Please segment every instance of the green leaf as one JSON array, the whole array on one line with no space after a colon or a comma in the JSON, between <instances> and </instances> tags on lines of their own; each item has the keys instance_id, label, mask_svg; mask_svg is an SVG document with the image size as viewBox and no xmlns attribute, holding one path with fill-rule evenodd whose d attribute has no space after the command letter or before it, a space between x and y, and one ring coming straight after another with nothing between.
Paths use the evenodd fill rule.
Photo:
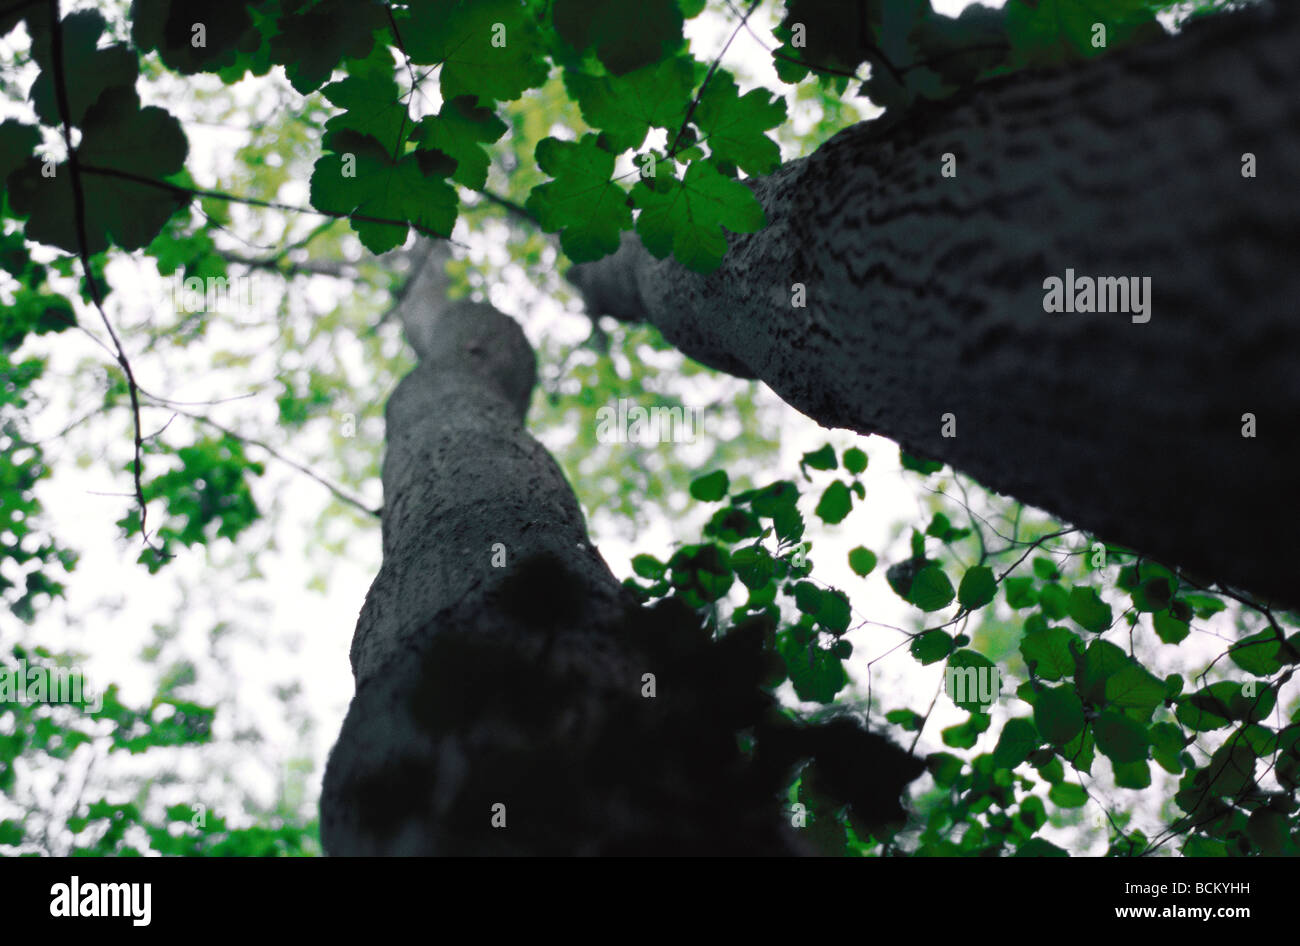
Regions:
<instances>
[{"instance_id":1,"label":"green leaf","mask_svg":"<svg viewBox=\"0 0 1300 946\"><path fill-rule=\"evenodd\" d=\"M1137 610L1141 612L1157 612L1165 610L1170 607L1175 589L1174 579L1170 576L1159 575L1146 579L1131 591L1131 596ZM1147 566L1144 571L1154 569L1156 566Z\"/></svg>"},{"instance_id":2,"label":"green leaf","mask_svg":"<svg viewBox=\"0 0 1300 946\"><path fill-rule=\"evenodd\" d=\"M913 471L925 475L940 471L943 467L943 462L930 460L916 456L905 451L900 448L900 461L903 469Z\"/></svg>"},{"instance_id":3,"label":"green leaf","mask_svg":"<svg viewBox=\"0 0 1300 946\"><path fill-rule=\"evenodd\" d=\"M848 561L853 571L860 576L866 577L875 567L877 563L877 557L874 553L862 546L857 546L848 553Z\"/></svg>"},{"instance_id":4,"label":"green leaf","mask_svg":"<svg viewBox=\"0 0 1300 946\"><path fill-rule=\"evenodd\" d=\"M1282 665L1279 655L1282 646L1275 631L1269 629L1244 638L1229 648L1228 655L1233 662L1247 672L1260 677L1266 677L1278 672Z\"/></svg>"},{"instance_id":5,"label":"green leaf","mask_svg":"<svg viewBox=\"0 0 1300 946\"><path fill-rule=\"evenodd\" d=\"M926 760L926 764L938 785L946 787L952 785L960 775L964 765L963 761L959 757L946 752L936 752L930 754Z\"/></svg>"},{"instance_id":6,"label":"green leaf","mask_svg":"<svg viewBox=\"0 0 1300 946\"><path fill-rule=\"evenodd\" d=\"M328 101L346 111L330 118L325 125L326 132L346 130L375 138L390 155L401 156L403 145L413 129L405 104L399 101L399 90L393 74L391 59L384 48L386 64L370 59L353 64L346 79L323 86L321 92Z\"/></svg>"},{"instance_id":7,"label":"green leaf","mask_svg":"<svg viewBox=\"0 0 1300 946\"><path fill-rule=\"evenodd\" d=\"M703 529L705 536L716 537L729 544L733 544L749 538L757 538L764 532L756 517L746 510L733 505L717 510Z\"/></svg>"},{"instance_id":8,"label":"green leaf","mask_svg":"<svg viewBox=\"0 0 1300 946\"><path fill-rule=\"evenodd\" d=\"M1208 790L1211 796L1225 798L1233 798L1243 793L1254 783L1254 771L1256 758L1252 749L1243 741L1228 739L1211 757L1204 770L1209 776Z\"/></svg>"},{"instance_id":9,"label":"green leaf","mask_svg":"<svg viewBox=\"0 0 1300 946\"><path fill-rule=\"evenodd\" d=\"M1165 695L1165 684L1136 662L1130 662L1106 678L1104 689L1105 701L1112 706L1124 709L1137 710L1145 717L1149 718L1154 709L1163 702Z\"/></svg>"},{"instance_id":10,"label":"green leaf","mask_svg":"<svg viewBox=\"0 0 1300 946\"><path fill-rule=\"evenodd\" d=\"M389 28L380 6L347 0L322 0L309 8L300 3L280 4L283 11L275 24L276 33L270 39L270 56L273 62L284 65L286 75L296 91L303 96L319 88L343 59L362 60L370 54L374 43L374 30ZM187 31L192 19L183 24ZM412 40L420 37L411 31ZM403 38L409 32L403 28Z\"/></svg>"},{"instance_id":11,"label":"green leaf","mask_svg":"<svg viewBox=\"0 0 1300 946\"><path fill-rule=\"evenodd\" d=\"M1012 718L1005 724L993 754L994 765L999 768L1012 769L1024 762L1041 741L1037 730L1032 722L1026 718Z\"/></svg>"},{"instance_id":12,"label":"green leaf","mask_svg":"<svg viewBox=\"0 0 1300 946\"><path fill-rule=\"evenodd\" d=\"M612 253L618 248L621 232L632 226L631 210L627 205L627 194L612 179L615 161L614 155L598 146L596 135L588 134L575 143L547 137L538 143L535 153L539 166L555 179L534 188L525 205L547 232L561 232L561 244L567 256L575 262L592 261Z\"/></svg>"},{"instance_id":13,"label":"green leaf","mask_svg":"<svg viewBox=\"0 0 1300 946\"><path fill-rule=\"evenodd\" d=\"M16 349L28 334L43 334L59 332L76 325L75 312L66 297L33 292L23 287L14 292L13 304L0 309L0 351Z\"/></svg>"},{"instance_id":14,"label":"green leaf","mask_svg":"<svg viewBox=\"0 0 1300 946\"><path fill-rule=\"evenodd\" d=\"M1176 704L1175 714L1180 723L1196 732L1207 732L1227 727L1229 723L1226 704L1215 707L1223 712L1215 712L1205 708L1205 704L1197 705L1185 699Z\"/></svg>"},{"instance_id":15,"label":"green leaf","mask_svg":"<svg viewBox=\"0 0 1300 946\"><path fill-rule=\"evenodd\" d=\"M793 482L786 480L781 480L760 488L743 492L735 497L736 503L749 503L756 515L771 518L780 507L786 506L793 507L799 496L799 490Z\"/></svg>"},{"instance_id":16,"label":"green leaf","mask_svg":"<svg viewBox=\"0 0 1300 946\"><path fill-rule=\"evenodd\" d=\"M813 617L833 634L841 634L846 630L850 622L850 607L847 597L842 592L832 589L822 589L810 582L802 581L794 586L794 595L796 604L800 611Z\"/></svg>"},{"instance_id":17,"label":"green leaf","mask_svg":"<svg viewBox=\"0 0 1300 946\"><path fill-rule=\"evenodd\" d=\"M29 158L33 157L41 139L39 129L35 126L23 124L13 120L6 120L0 124L0 188L3 188L5 180L9 174L23 166Z\"/></svg>"},{"instance_id":18,"label":"green leaf","mask_svg":"<svg viewBox=\"0 0 1300 946\"><path fill-rule=\"evenodd\" d=\"M1133 666L1133 661L1124 651L1111 642L1095 638L1089 645L1076 671L1076 682L1080 696L1093 703L1101 703L1106 699L1105 686L1109 678L1123 668Z\"/></svg>"},{"instance_id":19,"label":"green leaf","mask_svg":"<svg viewBox=\"0 0 1300 946\"><path fill-rule=\"evenodd\" d=\"M384 146L374 138L346 130L331 134L327 143L335 153L327 153L317 160L310 182L312 206L326 212L353 215L349 224L372 253L383 253L402 245L407 238L409 222L422 232L449 235L457 217L458 199L455 191L430 163L431 152L415 152L395 161ZM402 221L391 225L380 220Z\"/></svg>"},{"instance_id":20,"label":"green leaf","mask_svg":"<svg viewBox=\"0 0 1300 946\"><path fill-rule=\"evenodd\" d=\"M1016 850L1015 857L1070 857L1067 851L1041 838L1031 838L1020 845Z\"/></svg>"},{"instance_id":21,"label":"green leaf","mask_svg":"<svg viewBox=\"0 0 1300 946\"><path fill-rule=\"evenodd\" d=\"M742 183L724 176L708 162L698 160L691 163L681 181L661 175L655 179L653 188L644 180L639 180L632 190L633 202L642 210L636 221L636 230L650 254L661 260L671 253L687 268L706 274L720 266L727 247L724 229L739 233L756 232L766 224L765 213L751 190Z\"/></svg>"},{"instance_id":22,"label":"green leaf","mask_svg":"<svg viewBox=\"0 0 1300 946\"><path fill-rule=\"evenodd\" d=\"M1065 590L1060 584L1053 582L1043 585L1039 593L1039 603L1044 615L1053 620L1063 619L1067 614L1069 609L1069 599Z\"/></svg>"},{"instance_id":23,"label":"green leaf","mask_svg":"<svg viewBox=\"0 0 1300 946\"><path fill-rule=\"evenodd\" d=\"M1177 644L1187 637L1190 632L1188 623L1178 619L1169 612L1165 611L1153 614L1153 623L1155 631L1160 640L1167 644Z\"/></svg>"},{"instance_id":24,"label":"green leaf","mask_svg":"<svg viewBox=\"0 0 1300 946\"><path fill-rule=\"evenodd\" d=\"M794 594L796 605L801 612L815 616L821 605L822 589L812 582L802 581L796 584L794 588Z\"/></svg>"},{"instance_id":25,"label":"green leaf","mask_svg":"<svg viewBox=\"0 0 1300 946\"><path fill-rule=\"evenodd\" d=\"M676 132L689 106L694 80L694 68L690 57L677 57L648 65L623 76L596 75L570 70L565 70L564 81L569 93L579 105L584 119L591 127L601 130L609 144L611 151L618 152L642 146L650 127L661 127Z\"/></svg>"},{"instance_id":26,"label":"green leaf","mask_svg":"<svg viewBox=\"0 0 1300 946\"><path fill-rule=\"evenodd\" d=\"M632 558L631 563L634 573L639 576L651 580L659 580L665 575L665 565L652 556L645 554L640 554Z\"/></svg>"},{"instance_id":27,"label":"green leaf","mask_svg":"<svg viewBox=\"0 0 1300 946\"><path fill-rule=\"evenodd\" d=\"M543 43L533 11L516 0L412 0L409 24L401 29L406 51L414 64L441 64L440 85L444 101L468 95L480 100L510 101L518 98L527 90L544 84L549 73Z\"/></svg>"},{"instance_id":28,"label":"green leaf","mask_svg":"<svg viewBox=\"0 0 1300 946\"><path fill-rule=\"evenodd\" d=\"M991 718L989 714L973 712L965 723L946 728L941 731L941 737L945 745L960 749L969 749L973 747L981 734L987 730L991 722Z\"/></svg>"},{"instance_id":29,"label":"green leaf","mask_svg":"<svg viewBox=\"0 0 1300 946\"><path fill-rule=\"evenodd\" d=\"M124 249L135 250L150 244L171 215L189 202L188 196L116 176L111 171L158 181L182 170L188 146L178 121L158 106L143 108L132 89L111 88L87 111L82 126L83 135L78 151L83 173L81 177L87 254L94 255L108 248L110 240ZM53 178L43 176L40 162L32 158L8 180L10 202L15 212L29 217L25 232L29 239L55 246L77 255L79 251L71 170L66 163L57 165ZM109 174L95 173L96 168L107 170Z\"/></svg>"},{"instance_id":30,"label":"green leaf","mask_svg":"<svg viewBox=\"0 0 1300 946\"><path fill-rule=\"evenodd\" d=\"M1269 808L1260 807L1252 813L1247 823L1246 834L1263 855L1272 857L1295 853L1295 842L1290 838L1291 828L1285 815Z\"/></svg>"},{"instance_id":31,"label":"green leaf","mask_svg":"<svg viewBox=\"0 0 1300 946\"><path fill-rule=\"evenodd\" d=\"M252 497L250 479L265 472L263 464L248 460L243 451L243 442L224 434L221 438L203 438L174 452L179 465L145 483L143 491L145 502L164 500L167 517L155 531L166 553L174 542L189 547L206 544L217 538L235 539L261 515ZM154 574L169 560L147 547L139 558ZM134 509L118 523L130 535L139 531L139 513Z\"/></svg>"},{"instance_id":32,"label":"green leaf","mask_svg":"<svg viewBox=\"0 0 1300 946\"><path fill-rule=\"evenodd\" d=\"M1187 838L1180 851L1183 856L1189 858L1219 858L1228 856L1226 843L1199 835L1193 835Z\"/></svg>"},{"instance_id":33,"label":"green leaf","mask_svg":"<svg viewBox=\"0 0 1300 946\"><path fill-rule=\"evenodd\" d=\"M735 80L723 70L718 70L705 88L692 117L701 134L701 140L707 143L715 161L739 167L749 175L765 175L776 169L781 163L779 146L764 133L783 124L786 118L785 101L762 88L756 88L741 96Z\"/></svg>"},{"instance_id":34,"label":"green leaf","mask_svg":"<svg viewBox=\"0 0 1300 946\"><path fill-rule=\"evenodd\" d=\"M253 51L262 53L261 69L255 73L262 76L270 68L269 49L264 37L256 30L253 18L245 4L232 5L226 0L133 0L130 19L132 39L140 51L157 50L160 58L167 67L184 75L191 75L203 71L222 73L230 69L235 75L223 74L223 81L233 82L253 65ZM196 24L203 24L205 45L194 45ZM270 18L259 11L258 24Z\"/></svg>"},{"instance_id":35,"label":"green leaf","mask_svg":"<svg viewBox=\"0 0 1300 946\"><path fill-rule=\"evenodd\" d=\"M1015 609L1021 609L1032 606L1037 603L1038 597L1034 587L1034 579L1026 577L1004 579L1003 584L1006 597L1009 606Z\"/></svg>"},{"instance_id":36,"label":"green leaf","mask_svg":"<svg viewBox=\"0 0 1300 946\"><path fill-rule=\"evenodd\" d=\"M852 501L851 493L844 483L838 480L831 483L823 493L814 511L816 515L828 524L836 524L842 521L851 509Z\"/></svg>"},{"instance_id":37,"label":"green leaf","mask_svg":"<svg viewBox=\"0 0 1300 946\"><path fill-rule=\"evenodd\" d=\"M900 709L887 712L886 717L888 722L901 726L904 730L914 732L919 731L925 720L923 716L909 709ZM841 641L840 643L847 643L847 641Z\"/></svg>"},{"instance_id":38,"label":"green leaf","mask_svg":"<svg viewBox=\"0 0 1300 946\"><path fill-rule=\"evenodd\" d=\"M1029 670L1045 680L1054 681L1060 680L1074 672L1075 662L1070 647L1072 642L1078 644L1080 640L1077 635L1061 627L1053 626L1024 635L1019 648Z\"/></svg>"},{"instance_id":39,"label":"green leaf","mask_svg":"<svg viewBox=\"0 0 1300 946\"><path fill-rule=\"evenodd\" d=\"M933 629L922 633L913 639L909 648L912 655L925 666L944 659L952 652L954 645L953 638L943 630Z\"/></svg>"},{"instance_id":40,"label":"green leaf","mask_svg":"<svg viewBox=\"0 0 1300 946\"><path fill-rule=\"evenodd\" d=\"M1034 702L1034 721L1038 730L1046 740L1054 745L1061 746L1073 739L1082 731L1084 723L1082 704L1078 696L1071 688L1061 686L1052 688L1046 688L1039 692Z\"/></svg>"},{"instance_id":41,"label":"green leaf","mask_svg":"<svg viewBox=\"0 0 1300 946\"><path fill-rule=\"evenodd\" d=\"M1180 757L1184 744L1182 729L1171 723L1163 722L1152 725L1148 732L1152 748L1152 756L1164 769L1172 774L1179 774L1183 768Z\"/></svg>"},{"instance_id":42,"label":"green leaf","mask_svg":"<svg viewBox=\"0 0 1300 946\"><path fill-rule=\"evenodd\" d=\"M907 599L923 611L930 612L942 609L952 602L955 593L950 581L939 565L928 565L918 572L912 582Z\"/></svg>"},{"instance_id":43,"label":"green leaf","mask_svg":"<svg viewBox=\"0 0 1300 946\"><path fill-rule=\"evenodd\" d=\"M1181 596L1184 601L1193 608L1197 617L1205 619L1224 610L1227 606L1221 599L1211 595L1196 593L1189 593Z\"/></svg>"},{"instance_id":44,"label":"green leaf","mask_svg":"<svg viewBox=\"0 0 1300 946\"><path fill-rule=\"evenodd\" d=\"M1049 791L1049 799L1059 807L1064 808L1075 808L1084 806L1088 802L1088 797L1084 788L1078 784L1062 781L1052 785Z\"/></svg>"},{"instance_id":45,"label":"green leaf","mask_svg":"<svg viewBox=\"0 0 1300 946\"><path fill-rule=\"evenodd\" d=\"M1023 64L1043 64L1094 56L1128 40L1138 27L1153 23L1153 17L1148 0L1110 0L1100 8L1090 0L1010 0L1005 9L1006 29L1017 59ZM1106 46L1093 46L1094 26L1098 21L1106 27Z\"/></svg>"},{"instance_id":46,"label":"green leaf","mask_svg":"<svg viewBox=\"0 0 1300 946\"><path fill-rule=\"evenodd\" d=\"M851 620L851 608L847 596L841 591L834 589L830 589L822 592L820 607L816 613L816 617L826 630L833 634L838 635L846 632Z\"/></svg>"},{"instance_id":47,"label":"green leaf","mask_svg":"<svg viewBox=\"0 0 1300 946\"><path fill-rule=\"evenodd\" d=\"M613 75L622 76L658 61L679 48L683 41L683 16L675 0L647 0L634 4L611 4L602 0L555 0L552 16L556 32L579 53L593 46L600 61Z\"/></svg>"},{"instance_id":48,"label":"green leaf","mask_svg":"<svg viewBox=\"0 0 1300 946\"><path fill-rule=\"evenodd\" d=\"M760 545L754 545L739 549L731 555L731 564L737 576L750 590L760 588L768 583L774 575L774 562L767 550Z\"/></svg>"},{"instance_id":49,"label":"green leaf","mask_svg":"<svg viewBox=\"0 0 1300 946\"><path fill-rule=\"evenodd\" d=\"M848 682L841 660L829 651L821 649L814 643L800 643L792 635L786 634L780 637L779 649L797 696L802 700L828 703L834 700L835 696Z\"/></svg>"},{"instance_id":50,"label":"green leaf","mask_svg":"<svg viewBox=\"0 0 1300 946\"><path fill-rule=\"evenodd\" d=\"M1049 558L1040 556L1033 559L1032 566L1035 575L1044 581L1054 581L1062 577L1056 566L1055 562Z\"/></svg>"},{"instance_id":51,"label":"green leaf","mask_svg":"<svg viewBox=\"0 0 1300 946\"><path fill-rule=\"evenodd\" d=\"M798 542L802 537L804 530L804 524L802 516L794 505L776 507L772 516L774 530L779 540L784 543Z\"/></svg>"},{"instance_id":52,"label":"green leaf","mask_svg":"<svg viewBox=\"0 0 1300 946\"><path fill-rule=\"evenodd\" d=\"M864 472L868 464L868 458L865 452L855 447L847 449L843 456L843 460L846 470L852 474L856 475Z\"/></svg>"},{"instance_id":53,"label":"green leaf","mask_svg":"<svg viewBox=\"0 0 1300 946\"><path fill-rule=\"evenodd\" d=\"M1180 700L1176 714L1181 722L1198 731L1220 728L1229 720L1255 723L1265 719L1273 710L1276 704L1276 689L1255 684L1253 695L1248 695L1250 684L1245 685L1229 681L1221 681L1190 694Z\"/></svg>"},{"instance_id":54,"label":"green leaf","mask_svg":"<svg viewBox=\"0 0 1300 946\"><path fill-rule=\"evenodd\" d=\"M1064 780L1064 767L1060 757L1050 750L1046 750L1047 758L1041 762L1037 760L1038 752L1034 753L1035 759L1033 760L1040 776L1048 783L1055 784Z\"/></svg>"},{"instance_id":55,"label":"green leaf","mask_svg":"<svg viewBox=\"0 0 1300 946\"><path fill-rule=\"evenodd\" d=\"M138 75L137 56L128 46L118 43L99 49L98 42L107 25L103 16L94 10L81 10L68 15L61 20L63 42L62 59L69 111L68 122L80 126L88 111L109 88L132 92ZM33 58L42 66L29 95L36 113L43 123L58 127L63 124L52 79L54 64L49 39L43 36L33 43Z\"/></svg>"},{"instance_id":56,"label":"green leaf","mask_svg":"<svg viewBox=\"0 0 1300 946\"><path fill-rule=\"evenodd\" d=\"M730 484L728 474L723 470L718 470L692 480L689 489L692 497L703 502L717 502L722 500L727 494Z\"/></svg>"},{"instance_id":57,"label":"green leaf","mask_svg":"<svg viewBox=\"0 0 1300 946\"><path fill-rule=\"evenodd\" d=\"M14 820L0 821L0 845L16 846L21 844L25 836L25 832L22 823Z\"/></svg>"},{"instance_id":58,"label":"green leaf","mask_svg":"<svg viewBox=\"0 0 1300 946\"><path fill-rule=\"evenodd\" d=\"M809 466L815 469L824 471L838 468L836 454L831 445L827 444L816 451L805 453L800 462L800 467Z\"/></svg>"},{"instance_id":59,"label":"green leaf","mask_svg":"<svg viewBox=\"0 0 1300 946\"><path fill-rule=\"evenodd\" d=\"M963 577L958 590L958 600L960 605L970 611L976 610L992 602L996 592L996 583L992 569L987 566L976 565L968 569Z\"/></svg>"},{"instance_id":60,"label":"green leaf","mask_svg":"<svg viewBox=\"0 0 1300 946\"><path fill-rule=\"evenodd\" d=\"M1136 761L1125 763L1116 761L1112 764L1117 787L1139 790L1148 788L1151 784L1150 764L1144 758Z\"/></svg>"},{"instance_id":61,"label":"green leaf","mask_svg":"<svg viewBox=\"0 0 1300 946\"><path fill-rule=\"evenodd\" d=\"M1046 810L1041 798L1035 795L1028 795L1021 802L1017 818L1033 832L1037 830L1047 822Z\"/></svg>"},{"instance_id":62,"label":"green leaf","mask_svg":"<svg viewBox=\"0 0 1300 946\"><path fill-rule=\"evenodd\" d=\"M926 530L926 535L935 537L946 543L951 542L964 537L971 532L967 529L957 529L953 527L947 515L941 512L936 512Z\"/></svg>"},{"instance_id":63,"label":"green leaf","mask_svg":"<svg viewBox=\"0 0 1300 946\"><path fill-rule=\"evenodd\" d=\"M1147 759L1149 741L1146 726L1117 711L1107 710L1100 715L1093 725L1098 749L1115 763L1133 763Z\"/></svg>"}]
</instances>

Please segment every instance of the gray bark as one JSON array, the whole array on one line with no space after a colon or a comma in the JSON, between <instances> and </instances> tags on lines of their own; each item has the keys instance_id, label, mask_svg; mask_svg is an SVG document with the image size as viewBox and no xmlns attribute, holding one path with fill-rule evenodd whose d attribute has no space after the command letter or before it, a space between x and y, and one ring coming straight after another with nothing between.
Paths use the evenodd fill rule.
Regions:
<instances>
[{"instance_id":1,"label":"gray bark","mask_svg":"<svg viewBox=\"0 0 1300 946\"><path fill-rule=\"evenodd\" d=\"M751 183L770 221L759 233L732 236L723 267L706 277L654 258L633 238L612 257L571 270L592 312L656 324L684 353L723 371L764 380L782 399L823 425L888 436L911 452L940 460L1107 540L1204 576L1300 606L1292 528L1300 519L1297 443L1300 419L1300 3L1206 19L1178 35L1068 70L1022 74L987 84L943 103L918 106L900 120L860 124L835 136L811 155ZM1123 313L1046 313L1044 279L1079 275L1151 277L1150 320L1139 324ZM943 154L956 155L957 177L940 176ZM1258 177L1242 177L1243 153L1255 154ZM795 283L807 286L807 308L790 305ZM941 436L941 416L955 414L957 437ZM1245 413L1256 417L1257 437L1242 437Z\"/></svg>"},{"instance_id":2,"label":"gray bark","mask_svg":"<svg viewBox=\"0 0 1300 946\"><path fill-rule=\"evenodd\" d=\"M578 502L556 463L522 426L535 379L534 354L518 325L490 306L467 302L442 305L438 280L408 295L402 319L420 364L397 386L386 408L388 446L383 468L383 563L358 620L351 655L357 690L327 766L321 800L321 836L328 854L481 854L790 853L800 849L780 827L779 766L761 774L740 757L734 731L757 723L772 707L756 684L762 668L739 635L715 646L693 615L674 608L639 608L589 543ZM659 691L655 699L642 698L642 674L656 673ZM740 683L729 688L720 679L724 670ZM755 669L745 686L745 660Z\"/></svg>"}]
</instances>

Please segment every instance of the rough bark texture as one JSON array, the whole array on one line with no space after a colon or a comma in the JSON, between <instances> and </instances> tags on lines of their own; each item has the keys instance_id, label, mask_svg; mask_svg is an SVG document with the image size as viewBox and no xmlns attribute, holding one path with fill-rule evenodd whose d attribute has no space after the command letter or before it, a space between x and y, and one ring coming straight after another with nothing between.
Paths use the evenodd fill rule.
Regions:
<instances>
[{"instance_id":1,"label":"rough bark texture","mask_svg":"<svg viewBox=\"0 0 1300 946\"><path fill-rule=\"evenodd\" d=\"M864 123L838 134L810 156L752 183L770 223L757 234L733 236L722 268L705 277L652 257L632 238L612 257L571 271L593 312L652 322L685 353L721 370L764 380L782 399L824 425L886 435L916 454L933 457L1098 535L1210 578L1300 605L1292 528L1300 518L1297 442L1300 419L1300 3L1206 19L1180 35L1065 71L1016 75L887 123ZM1069 269L1081 276L1150 276L1151 320L1140 325L1123 313L1047 313L1043 281ZM795 282L807 286L807 308L790 306ZM941 436L941 415L956 415L956 438ZM942 155L957 157L957 177L941 177ZM1241 176L1245 152L1256 155L1258 177ZM1244 413L1257 418L1257 437L1242 437Z\"/></svg>"},{"instance_id":2,"label":"rough bark texture","mask_svg":"<svg viewBox=\"0 0 1300 946\"><path fill-rule=\"evenodd\" d=\"M517 324L489 306L465 302L439 307L429 293L416 293L403 312L408 337L420 356L419 366L398 385L387 406L388 448L384 464L383 563L359 618L351 654L358 689L325 773L321 805L321 839L330 854L455 854L792 853L801 850L781 826L778 791L792 754L760 771L738 752L736 730L765 724L773 702L756 684L766 670L759 636L732 633L715 645L691 612L670 606L646 609L631 601L588 540L580 508L558 465L522 427L535 376L534 355ZM643 673L657 674L658 696L642 698ZM880 810L896 811L900 781Z\"/></svg>"}]
</instances>

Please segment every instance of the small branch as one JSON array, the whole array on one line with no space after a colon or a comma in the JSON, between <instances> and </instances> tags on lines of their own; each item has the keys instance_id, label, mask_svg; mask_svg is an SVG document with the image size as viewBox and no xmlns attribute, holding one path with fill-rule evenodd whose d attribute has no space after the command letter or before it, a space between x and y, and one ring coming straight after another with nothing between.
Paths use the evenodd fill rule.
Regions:
<instances>
[{"instance_id":1,"label":"small branch","mask_svg":"<svg viewBox=\"0 0 1300 946\"><path fill-rule=\"evenodd\" d=\"M1045 541L1078 531L1073 528L1064 528L1055 532L1044 535L1028 545L1021 557L996 578L998 585L1013 571L1037 548Z\"/></svg>"},{"instance_id":2,"label":"small branch","mask_svg":"<svg viewBox=\"0 0 1300 946\"><path fill-rule=\"evenodd\" d=\"M398 134L393 153L395 161L399 156L402 143L405 137L406 124L409 119L410 101L414 96L418 85L410 58L405 49L401 35L392 11L392 3L385 3L384 7L386 16L396 45L402 56L411 81L411 87L399 127Z\"/></svg>"},{"instance_id":3,"label":"small branch","mask_svg":"<svg viewBox=\"0 0 1300 946\"><path fill-rule=\"evenodd\" d=\"M235 195L223 192L184 187L167 182L121 170L90 165L81 165L80 170L85 173L122 179L169 192L175 196L190 199L207 197L262 208L302 214L309 214L336 219L409 227L427 236L437 239L450 239L444 235L410 221L379 217L353 212L336 212Z\"/></svg>"},{"instance_id":4,"label":"small branch","mask_svg":"<svg viewBox=\"0 0 1300 946\"><path fill-rule=\"evenodd\" d=\"M473 189L473 192L480 195L490 202L500 206L519 219L541 229L541 224L533 214L522 205L509 198L498 194L485 188Z\"/></svg>"},{"instance_id":5,"label":"small branch","mask_svg":"<svg viewBox=\"0 0 1300 946\"><path fill-rule=\"evenodd\" d=\"M341 279L351 279L355 277L352 265L343 261L311 260L301 263L285 261L285 254L281 252L269 257L250 257L230 251L215 250L216 254L227 261L255 269L269 270L286 276L307 275L318 275Z\"/></svg>"},{"instance_id":6,"label":"small branch","mask_svg":"<svg viewBox=\"0 0 1300 946\"><path fill-rule=\"evenodd\" d=\"M51 18L51 52L54 84L61 119L62 133L67 151L73 196L74 214L79 257L90 295L114 346L114 357L127 378L133 423L133 481L135 498L140 510L142 541L151 549L147 527L147 507L142 484L142 439L139 393L133 370L117 333L105 310L102 294L91 264L87 247L85 201L80 175L83 169L72 140L70 110L63 59L63 39L59 0L47 0Z\"/></svg>"},{"instance_id":7,"label":"small branch","mask_svg":"<svg viewBox=\"0 0 1300 946\"><path fill-rule=\"evenodd\" d=\"M677 153L680 140L690 122L707 87L729 47L746 23L759 4L759 0L753 0L749 7L744 13L740 22L736 27L711 65L699 88L691 102L669 149L666 156L671 159Z\"/></svg>"},{"instance_id":8,"label":"small branch","mask_svg":"<svg viewBox=\"0 0 1300 946\"><path fill-rule=\"evenodd\" d=\"M363 513L375 517L380 517L382 510L370 507L358 498L350 494L306 466L286 456L265 442L239 433L201 414L160 403L152 406L170 411L175 415L181 415L208 426L231 438L266 451L272 457L306 475L327 488L337 499L356 508Z\"/></svg>"}]
</instances>

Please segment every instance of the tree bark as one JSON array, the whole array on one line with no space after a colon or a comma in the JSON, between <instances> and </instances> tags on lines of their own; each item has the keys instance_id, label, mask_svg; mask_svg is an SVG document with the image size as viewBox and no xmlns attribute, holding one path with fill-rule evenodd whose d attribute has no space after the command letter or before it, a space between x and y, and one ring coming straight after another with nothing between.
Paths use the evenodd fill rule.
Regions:
<instances>
[{"instance_id":1,"label":"tree bark","mask_svg":"<svg viewBox=\"0 0 1300 946\"><path fill-rule=\"evenodd\" d=\"M685 353L714 368L765 381L784 400L823 425L889 436L910 452L937 459L1109 541L1292 606L1300 605L1292 527L1300 518L1297 439L1300 435L1300 94L1300 4L1206 18L1176 36L1066 70L1020 74L981 86L945 102L918 106L897 120L861 123L752 185L770 221L758 234L732 235L722 267L706 277L654 258L633 238L612 257L570 271L593 313L653 323ZM1151 277L1149 322L1124 312L1045 312L1045 279L1078 276ZM956 177L940 175L945 153L956 156ZM806 286L807 307L792 306L794 284ZM1243 176L1245 154L1254 154L1257 177ZM956 437L943 436L946 414L954 415Z\"/></svg>"},{"instance_id":2,"label":"tree bark","mask_svg":"<svg viewBox=\"0 0 1300 946\"><path fill-rule=\"evenodd\" d=\"M321 839L329 854L456 854L791 853L803 850L780 822L781 766L761 771L741 756L735 734L772 713L772 700L757 685L764 669L754 637L731 633L717 645L684 607L638 607L588 540L579 505L557 464L522 426L535 378L534 354L518 325L490 306L466 302L445 305L427 285L402 310L408 337L420 356L419 366L398 385L386 408L388 447L384 463L383 564L362 609L351 652L357 690L326 768L321 801ZM645 673L656 674L658 693L644 696Z\"/></svg>"}]
</instances>

